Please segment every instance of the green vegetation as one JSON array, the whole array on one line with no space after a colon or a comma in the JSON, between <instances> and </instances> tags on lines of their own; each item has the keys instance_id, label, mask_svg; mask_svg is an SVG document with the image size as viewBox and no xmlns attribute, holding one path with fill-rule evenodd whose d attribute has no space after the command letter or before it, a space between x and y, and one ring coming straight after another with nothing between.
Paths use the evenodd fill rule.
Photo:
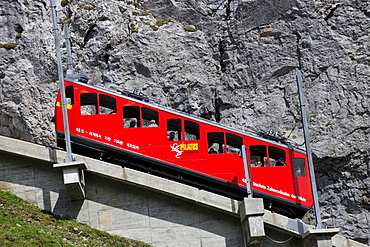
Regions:
<instances>
[{"instance_id":1,"label":"green vegetation","mask_svg":"<svg viewBox=\"0 0 370 247\"><path fill-rule=\"evenodd\" d=\"M154 25L150 25L150 28L155 31L156 31L160 28Z\"/></svg>"},{"instance_id":2,"label":"green vegetation","mask_svg":"<svg viewBox=\"0 0 370 247\"><path fill-rule=\"evenodd\" d=\"M78 10L85 10L90 11L94 9L94 7L90 6L81 6L83 7L79 7Z\"/></svg>"},{"instance_id":3,"label":"green vegetation","mask_svg":"<svg viewBox=\"0 0 370 247\"><path fill-rule=\"evenodd\" d=\"M64 7L68 4L68 0L61 0L61 6Z\"/></svg>"},{"instance_id":4,"label":"green vegetation","mask_svg":"<svg viewBox=\"0 0 370 247\"><path fill-rule=\"evenodd\" d=\"M170 21L171 20L165 21L164 21L161 19L156 19L156 25L159 27L169 23Z\"/></svg>"},{"instance_id":5,"label":"green vegetation","mask_svg":"<svg viewBox=\"0 0 370 247\"><path fill-rule=\"evenodd\" d=\"M196 32L197 30L193 28L189 27L184 27L184 29L183 27L184 31L189 32Z\"/></svg>"},{"instance_id":6,"label":"green vegetation","mask_svg":"<svg viewBox=\"0 0 370 247\"><path fill-rule=\"evenodd\" d=\"M69 25L71 23L71 19L70 18L66 18L66 19L58 21L58 24L62 24L64 22L68 22Z\"/></svg>"},{"instance_id":7,"label":"green vegetation","mask_svg":"<svg viewBox=\"0 0 370 247\"><path fill-rule=\"evenodd\" d=\"M151 25L149 24L151 29L155 31L157 31L159 28L160 27L164 25L169 23L171 20L165 21L164 21L161 19L156 19L156 23L155 25Z\"/></svg>"},{"instance_id":8,"label":"green vegetation","mask_svg":"<svg viewBox=\"0 0 370 247\"><path fill-rule=\"evenodd\" d=\"M124 1L126 4L133 5L136 7L140 6L139 5L139 3L134 1L126 0L116 0L119 1Z\"/></svg>"},{"instance_id":9,"label":"green vegetation","mask_svg":"<svg viewBox=\"0 0 370 247\"><path fill-rule=\"evenodd\" d=\"M135 24L133 23L130 24L130 29L131 33L137 33L138 31L138 29L137 29Z\"/></svg>"},{"instance_id":10,"label":"green vegetation","mask_svg":"<svg viewBox=\"0 0 370 247\"><path fill-rule=\"evenodd\" d=\"M0 48L10 49L14 49L18 44L13 43L3 44L0 43Z\"/></svg>"},{"instance_id":11,"label":"green vegetation","mask_svg":"<svg viewBox=\"0 0 370 247\"><path fill-rule=\"evenodd\" d=\"M26 246L30 247L37 246L115 246L138 247L149 247L150 245L137 241L111 235L107 233L91 228L84 224L79 223L75 220L66 219L48 212L44 211L17 197L8 192L0 191L0 246Z\"/></svg>"}]
</instances>

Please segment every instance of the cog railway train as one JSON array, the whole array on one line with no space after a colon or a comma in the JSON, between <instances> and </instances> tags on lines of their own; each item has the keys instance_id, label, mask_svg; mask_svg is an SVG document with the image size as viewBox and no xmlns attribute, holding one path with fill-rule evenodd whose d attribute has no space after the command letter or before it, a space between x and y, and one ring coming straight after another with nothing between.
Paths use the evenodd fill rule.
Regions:
<instances>
[{"instance_id":1,"label":"cog railway train","mask_svg":"<svg viewBox=\"0 0 370 247\"><path fill-rule=\"evenodd\" d=\"M67 102L67 107L72 145L72 151L97 158L118 163L124 166L133 166L140 170L162 175L234 198L239 199L247 195L246 182L243 159L239 155L242 145L246 145L248 165L250 172L252 190L255 196L264 198L265 207L290 216L303 217L304 213L313 206L312 192L306 153L288 144L262 137L252 133L241 131L224 126L211 121L189 115L160 105L151 101L145 96L121 90L113 91L87 84L85 75L75 74L66 75L64 83ZM55 124L58 146L65 147L64 136L64 128L61 103L61 95L59 91L55 105Z\"/></svg>"}]
</instances>

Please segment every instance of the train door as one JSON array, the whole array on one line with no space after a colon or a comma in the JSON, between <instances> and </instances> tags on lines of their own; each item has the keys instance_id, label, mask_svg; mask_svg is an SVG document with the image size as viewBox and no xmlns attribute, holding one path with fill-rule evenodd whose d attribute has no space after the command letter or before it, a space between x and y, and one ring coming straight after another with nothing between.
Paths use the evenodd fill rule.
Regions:
<instances>
[{"instance_id":1,"label":"train door","mask_svg":"<svg viewBox=\"0 0 370 247\"><path fill-rule=\"evenodd\" d=\"M159 117L159 112L155 110L148 107L136 105L123 106L123 120L122 141L125 143L123 148L144 154L154 158L163 158L162 153L164 153L160 151L161 147L163 150L163 142L165 138L161 127L161 123Z\"/></svg>"},{"instance_id":2,"label":"train door","mask_svg":"<svg viewBox=\"0 0 370 247\"><path fill-rule=\"evenodd\" d=\"M66 86L65 88L65 92L68 116L69 118L69 125L72 126L78 121L79 114L78 113L78 108L76 108L75 103L75 99L74 86ZM63 118L62 113L62 104L61 95L59 91L56 103L56 110L55 114L57 122L55 123L57 124L56 129L65 131L64 130Z\"/></svg>"},{"instance_id":3,"label":"train door","mask_svg":"<svg viewBox=\"0 0 370 247\"><path fill-rule=\"evenodd\" d=\"M75 94L75 87L70 85L69 85L65 87L66 105L68 115L70 132L72 135L75 134L76 126L78 124L79 120L79 110L77 105L76 107ZM57 132L62 132L58 134L62 136L60 136L60 140L58 137L58 143L57 145L62 147L65 145L64 138L61 133L64 133L64 122L62 110L62 105L61 94L59 90L55 106L55 116L52 121L55 121L55 128Z\"/></svg>"},{"instance_id":4,"label":"train door","mask_svg":"<svg viewBox=\"0 0 370 247\"><path fill-rule=\"evenodd\" d=\"M302 157L301 158L299 154L292 158L292 172L294 180L294 199L296 199L296 203L299 204L303 205L309 208L311 208L313 204L312 194L311 183L309 175L307 159L302 155Z\"/></svg>"},{"instance_id":5,"label":"train door","mask_svg":"<svg viewBox=\"0 0 370 247\"><path fill-rule=\"evenodd\" d=\"M88 92L86 93L81 93L79 98L80 106L80 113L83 118L81 119L85 120L85 124L86 126L90 125L93 126L97 124L101 127L102 123L107 123L109 116L116 117L116 99L110 96L102 94ZM95 120L99 122L97 123L90 120ZM110 128L114 127L111 124Z\"/></svg>"},{"instance_id":6,"label":"train door","mask_svg":"<svg viewBox=\"0 0 370 247\"><path fill-rule=\"evenodd\" d=\"M289 154L282 148L270 145L251 145L249 148L249 163L251 167L251 172L252 188L265 194L270 194L287 200L291 200L291 195L294 191L293 186L293 181L290 166L290 161Z\"/></svg>"},{"instance_id":7,"label":"train door","mask_svg":"<svg viewBox=\"0 0 370 247\"><path fill-rule=\"evenodd\" d=\"M218 178L225 181L245 186L243 179L245 176L244 170L243 161L239 156L239 154L243 141L241 137L231 133L219 132L207 132L207 138L208 148L207 161L209 165L210 175Z\"/></svg>"},{"instance_id":8,"label":"train door","mask_svg":"<svg viewBox=\"0 0 370 247\"><path fill-rule=\"evenodd\" d=\"M97 93L90 90L80 89L80 95L74 95L78 97L78 106L77 106L79 115L78 120L76 123L74 131L79 135L87 138L90 140L106 143L110 140L111 136L119 131L120 123L120 119L117 113L117 103L115 98L108 95Z\"/></svg>"},{"instance_id":9,"label":"train door","mask_svg":"<svg viewBox=\"0 0 370 247\"><path fill-rule=\"evenodd\" d=\"M189 120L184 119L173 118L175 119L167 119L166 124L167 131L166 156L169 161L174 162L179 165L185 168L204 173L207 170L204 164L202 154L204 148L203 143L200 137L200 126L197 122Z\"/></svg>"}]
</instances>

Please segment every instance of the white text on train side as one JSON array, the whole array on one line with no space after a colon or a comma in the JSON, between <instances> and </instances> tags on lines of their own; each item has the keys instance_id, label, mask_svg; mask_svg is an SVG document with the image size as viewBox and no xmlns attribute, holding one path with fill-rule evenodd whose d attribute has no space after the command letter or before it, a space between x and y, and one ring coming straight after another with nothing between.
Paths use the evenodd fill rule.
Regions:
<instances>
[{"instance_id":1,"label":"white text on train side","mask_svg":"<svg viewBox=\"0 0 370 247\"><path fill-rule=\"evenodd\" d=\"M134 145L130 143L126 143L127 147L129 147L133 149L139 150L139 146Z\"/></svg>"},{"instance_id":2,"label":"white text on train side","mask_svg":"<svg viewBox=\"0 0 370 247\"><path fill-rule=\"evenodd\" d=\"M103 136L100 134L90 131L85 130L81 128L76 128L76 132L83 134L86 134L92 137L99 138L99 139L103 139ZM124 143L123 141L118 139L114 139L113 142L120 145L123 145ZM104 140L110 142L112 141L112 138L108 136L104 136ZM139 149L139 147L131 144L133 146L128 146L134 149Z\"/></svg>"},{"instance_id":3,"label":"white text on train side","mask_svg":"<svg viewBox=\"0 0 370 247\"><path fill-rule=\"evenodd\" d=\"M116 139L114 139L114 143L116 143L122 145L123 145L123 141Z\"/></svg>"},{"instance_id":4,"label":"white text on train side","mask_svg":"<svg viewBox=\"0 0 370 247\"><path fill-rule=\"evenodd\" d=\"M94 132L88 131L85 130L80 128L76 128L76 132L84 134L86 133L92 137L99 138L101 139L102 137L102 135Z\"/></svg>"},{"instance_id":5,"label":"white text on train side","mask_svg":"<svg viewBox=\"0 0 370 247\"><path fill-rule=\"evenodd\" d=\"M84 129L78 128L76 128L76 132L81 133L85 133Z\"/></svg>"},{"instance_id":6,"label":"white text on train side","mask_svg":"<svg viewBox=\"0 0 370 247\"><path fill-rule=\"evenodd\" d=\"M307 200L306 198L292 194L290 194L287 192L273 188L272 187L263 185L259 183L253 182L253 186L256 187L279 194L287 197L291 197L293 199L298 199L296 200L306 202ZM243 179L243 183L244 181L246 179Z\"/></svg>"}]
</instances>

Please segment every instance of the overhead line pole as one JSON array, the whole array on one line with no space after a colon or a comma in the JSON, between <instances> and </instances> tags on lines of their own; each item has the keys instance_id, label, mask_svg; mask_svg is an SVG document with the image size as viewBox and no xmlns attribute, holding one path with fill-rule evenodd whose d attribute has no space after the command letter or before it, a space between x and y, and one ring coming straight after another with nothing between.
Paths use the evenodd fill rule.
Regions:
<instances>
[{"instance_id":1,"label":"overhead line pole","mask_svg":"<svg viewBox=\"0 0 370 247\"><path fill-rule=\"evenodd\" d=\"M54 0L50 0L51 6L51 12L53 24L54 38L55 38L56 54L57 60L58 74L60 86L61 99L62 103L62 107L64 126L66 149L67 155L66 153L66 158L65 163L74 161L72 155L70 137L68 116L66 98L64 86L64 78L61 58L60 45L57 23L56 18L56 8Z\"/></svg>"},{"instance_id":2,"label":"overhead line pole","mask_svg":"<svg viewBox=\"0 0 370 247\"><path fill-rule=\"evenodd\" d=\"M299 69L296 73L296 78L298 86L299 98L300 102L301 110L302 121L304 134L306 150L308 158L308 163L310 172L312 192L313 194L314 205L316 220L317 225L316 226L317 229L325 229L325 228L322 223L321 218L320 209L318 199L317 189L315 175L311 148L310 143L310 139L308 127L307 116L302 86L302 75L300 70Z\"/></svg>"}]
</instances>

